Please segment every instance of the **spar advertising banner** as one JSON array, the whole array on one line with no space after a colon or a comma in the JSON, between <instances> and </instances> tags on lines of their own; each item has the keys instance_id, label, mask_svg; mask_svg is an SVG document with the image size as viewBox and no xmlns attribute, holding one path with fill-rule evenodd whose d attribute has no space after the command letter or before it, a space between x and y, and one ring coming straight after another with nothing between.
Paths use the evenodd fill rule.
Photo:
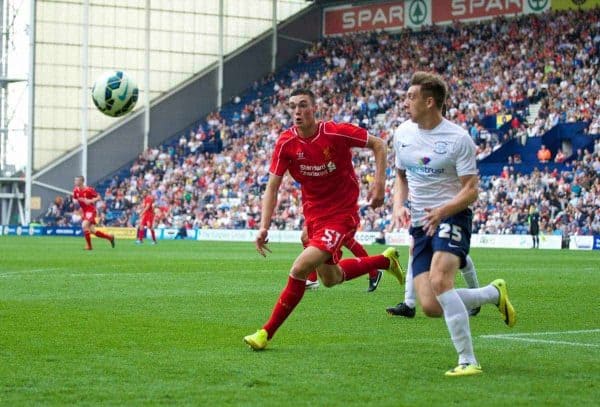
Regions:
<instances>
[{"instance_id":1,"label":"spar advertising banner","mask_svg":"<svg viewBox=\"0 0 600 407\"><path fill-rule=\"evenodd\" d=\"M437 0L432 10L432 22L438 24L449 23L455 20L468 21L487 19L502 16L511 16L524 14L539 13L549 10L551 5L551 0L441 0Z\"/></svg>"},{"instance_id":2,"label":"spar advertising banner","mask_svg":"<svg viewBox=\"0 0 600 407\"><path fill-rule=\"evenodd\" d=\"M398 0L358 5L349 4L324 8L323 13L323 36L329 36L342 35L352 33L377 30L397 31L407 27L416 28L433 24L447 24L457 20L462 21L469 21L487 19L496 17L545 12L551 8L553 0Z\"/></svg>"},{"instance_id":3,"label":"spar advertising banner","mask_svg":"<svg viewBox=\"0 0 600 407\"><path fill-rule=\"evenodd\" d=\"M553 10L578 9L589 9L600 6L600 0L552 0L552 4L551 6Z\"/></svg>"},{"instance_id":4,"label":"spar advertising banner","mask_svg":"<svg viewBox=\"0 0 600 407\"><path fill-rule=\"evenodd\" d=\"M390 2L379 4L367 4L359 6L346 5L327 8L323 9L323 36L340 35L356 32L377 30L378 29L397 31L405 27L404 20L404 0Z\"/></svg>"}]
</instances>

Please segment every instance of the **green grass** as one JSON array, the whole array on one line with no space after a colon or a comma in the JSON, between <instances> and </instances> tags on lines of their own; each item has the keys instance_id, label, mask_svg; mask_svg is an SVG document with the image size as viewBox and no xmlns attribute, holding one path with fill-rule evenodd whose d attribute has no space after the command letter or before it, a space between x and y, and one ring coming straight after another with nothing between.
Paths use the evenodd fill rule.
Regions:
<instances>
[{"instance_id":1,"label":"green grass","mask_svg":"<svg viewBox=\"0 0 600 407\"><path fill-rule=\"evenodd\" d=\"M457 362L443 319L428 319L419 311L415 320L387 317L385 307L402 300L402 292L393 278L384 278L376 293L366 293L366 277L333 288L310 291L264 352L251 352L241 339L264 324L285 281L291 262L300 249L299 245L272 245L273 254L264 260L255 252L253 244L179 241L137 246L131 241L119 241L113 251L106 241L94 240L95 251L83 252L83 238L0 237L0 405L94 404L121 405L162 404L274 406L353 405L393 406L408 405L595 405L600 398L600 257L599 252L474 250L472 254L482 283L498 277L506 278L519 319L515 329L505 328L495 307L487 306L471 322L476 352L485 374L466 378L445 378L442 373ZM482 337L490 334L558 332L550 335L522 336L537 342ZM597 329L586 333L559 332ZM382 247L367 247L374 254Z\"/></svg>"}]
</instances>

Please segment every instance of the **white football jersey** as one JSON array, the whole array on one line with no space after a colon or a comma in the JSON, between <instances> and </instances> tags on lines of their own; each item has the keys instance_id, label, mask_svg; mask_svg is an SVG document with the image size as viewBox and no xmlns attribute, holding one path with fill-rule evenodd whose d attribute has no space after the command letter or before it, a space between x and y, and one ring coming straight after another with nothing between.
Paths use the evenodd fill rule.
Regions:
<instances>
[{"instance_id":1,"label":"white football jersey","mask_svg":"<svg viewBox=\"0 0 600 407\"><path fill-rule=\"evenodd\" d=\"M475 145L471 138L464 129L448 120L444 119L437 127L431 130L420 129L416 123L411 120L404 121L396 130L394 134L395 165L398 170L405 170L408 183L411 208L411 222L413 226L423 226L424 208L434 208L440 206L454 198L461 189L460 176L477 174Z\"/></svg>"}]
</instances>

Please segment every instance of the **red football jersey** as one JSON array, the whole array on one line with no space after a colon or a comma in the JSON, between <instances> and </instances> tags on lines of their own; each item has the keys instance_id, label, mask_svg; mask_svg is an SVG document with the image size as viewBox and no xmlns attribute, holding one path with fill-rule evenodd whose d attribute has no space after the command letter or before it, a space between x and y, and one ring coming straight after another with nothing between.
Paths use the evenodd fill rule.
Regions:
<instances>
[{"instance_id":1,"label":"red football jersey","mask_svg":"<svg viewBox=\"0 0 600 407\"><path fill-rule=\"evenodd\" d=\"M152 196L148 195L144 198L144 207L146 207L147 206L149 211L152 211L154 208L154 199Z\"/></svg>"},{"instance_id":2,"label":"red football jersey","mask_svg":"<svg viewBox=\"0 0 600 407\"><path fill-rule=\"evenodd\" d=\"M368 135L365 129L349 124L339 124L332 122L319 122L316 134L310 138L300 138L295 126L282 133L278 139L273 152L270 169L271 173L282 177L286 171L301 185L304 217L309 221L338 214L355 214L358 209L357 202L359 194L359 187L352 161L351 147L366 147Z\"/></svg>"},{"instance_id":3,"label":"red football jersey","mask_svg":"<svg viewBox=\"0 0 600 407\"><path fill-rule=\"evenodd\" d=\"M77 200L83 212L96 211L95 204L88 204L83 202L82 199L92 199L97 197L98 193L90 186L88 186L81 188L75 187L73 190L73 196L75 200Z\"/></svg>"},{"instance_id":4,"label":"red football jersey","mask_svg":"<svg viewBox=\"0 0 600 407\"><path fill-rule=\"evenodd\" d=\"M154 199L152 196L148 195L144 198L143 203L144 208L149 207L142 213L147 214L153 214L153 207Z\"/></svg>"}]
</instances>

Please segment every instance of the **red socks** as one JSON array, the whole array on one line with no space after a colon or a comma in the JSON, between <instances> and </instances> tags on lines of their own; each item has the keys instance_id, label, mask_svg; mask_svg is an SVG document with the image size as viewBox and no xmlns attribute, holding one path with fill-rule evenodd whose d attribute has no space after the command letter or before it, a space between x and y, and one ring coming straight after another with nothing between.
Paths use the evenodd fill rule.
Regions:
<instances>
[{"instance_id":1,"label":"red socks","mask_svg":"<svg viewBox=\"0 0 600 407\"><path fill-rule=\"evenodd\" d=\"M113 237L100 231L96 231L95 230L94 235L100 238L103 238L107 240L111 241L112 246L114 247L114 243L112 241ZM86 248L91 250L92 249L91 238L91 232L89 231L84 231L84 236L86 243Z\"/></svg>"},{"instance_id":2,"label":"red socks","mask_svg":"<svg viewBox=\"0 0 600 407\"><path fill-rule=\"evenodd\" d=\"M303 297L305 290L305 281L295 279L289 275L287 285L283 290L277 302L274 307L270 318L266 324L262 327L268 332L268 339L271 339L277 330L291 313Z\"/></svg>"},{"instance_id":3,"label":"red socks","mask_svg":"<svg viewBox=\"0 0 600 407\"><path fill-rule=\"evenodd\" d=\"M288 281L273 309L272 313L268 321L263 327L268 333L268 339L271 339L277 330L292 312L301 300L304 294L306 282L289 276ZM381 254L376 256L347 259L341 260L339 264L344 275L344 280L350 280L364 274L374 269L385 269L389 268L389 260ZM309 276L309 280L313 273L317 277L314 270Z\"/></svg>"},{"instance_id":4,"label":"red socks","mask_svg":"<svg viewBox=\"0 0 600 407\"><path fill-rule=\"evenodd\" d=\"M143 241L146 234L146 229L143 227L139 227L137 233L137 237L139 241ZM153 241L156 242L155 231L154 229L150 229L151 236Z\"/></svg>"},{"instance_id":5,"label":"red socks","mask_svg":"<svg viewBox=\"0 0 600 407\"><path fill-rule=\"evenodd\" d=\"M353 239L347 242L346 247L352 252L355 257L368 257L369 255L362 245L359 243L353 238ZM378 270L377 269L373 269L368 271L370 279L371 278L376 278L378 274Z\"/></svg>"},{"instance_id":6,"label":"red socks","mask_svg":"<svg viewBox=\"0 0 600 407\"><path fill-rule=\"evenodd\" d=\"M308 275L307 280L313 282L317 281L317 272L315 271L313 271Z\"/></svg>"},{"instance_id":7,"label":"red socks","mask_svg":"<svg viewBox=\"0 0 600 407\"><path fill-rule=\"evenodd\" d=\"M111 236L104 233L100 231L97 231L94 233L97 237L102 238L109 240L111 240L112 237Z\"/></svg>"},{"instance_id":8,"label":"red socks","mask_svg":"<svg viewBox=\"0 0 600 407\"><path fill-rule=\"evenodd\" d=\"M86 242L87 248L92 248L91 242L91 238L90 233L89 231L84 231L84 237Z\"/></svg>"},{"instance_id":9,"label":"red socks","mask_svg":"<svg viewBox=\"0 0 600 407\"><path fill-rule=\"evenodd\" d=\"M339 262L339 266L341 267L345 281L350 280L366 273L374 269L389 269L389 259L388 259L382 255L376 255L374 256L348 259L344 259Z\"/></svg>"}]
</instances>

